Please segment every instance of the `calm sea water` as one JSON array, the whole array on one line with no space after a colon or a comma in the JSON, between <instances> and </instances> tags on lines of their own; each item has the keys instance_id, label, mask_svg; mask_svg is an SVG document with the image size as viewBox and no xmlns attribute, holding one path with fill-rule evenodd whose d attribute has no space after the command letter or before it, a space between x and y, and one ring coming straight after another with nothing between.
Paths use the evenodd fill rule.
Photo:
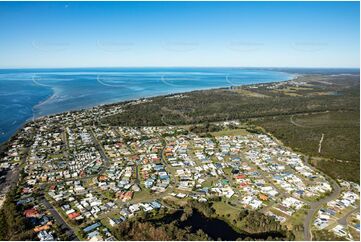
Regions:
<instances>
[{"instance_id":1,"label":"calm sea water","mask_svg":"<svg viewBox=\"0 0 361 242\"><path fill-rule=\"evenodd\" d=\"M37 117L50 114L90 107L97 105L158 95L176 93L194 90L240 85L281 81L291 79L292 75L284 72L265 70L259 70L232 68L94 68L90 69L33 69L11 70L0 70L0 143L6 140L28 120Z\"/></svg>"}]
</instances>

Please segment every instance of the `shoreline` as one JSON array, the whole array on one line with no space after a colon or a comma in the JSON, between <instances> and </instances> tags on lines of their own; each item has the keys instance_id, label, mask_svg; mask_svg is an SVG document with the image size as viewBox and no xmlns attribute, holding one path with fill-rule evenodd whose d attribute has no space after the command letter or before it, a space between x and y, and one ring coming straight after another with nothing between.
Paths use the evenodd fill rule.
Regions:
<instances>
[{"instance_id":1,"label":"shoreline","mask_svg":"<svg viewBox=\"0 0 361 242\"><path fill-rule=\"evenodd\" d=\"M128 103L135 102L141 100L149 100L153 98L161 97L165 97L179 95L186 95L187 93L203 91L217 90L228 89L232 87L242 87L249 86L270 84L287 82L295 80L302 76L306 75L304 74L295 73L281 72L290 75L290 79L278 81L267 82L263 82L251 84L245 84L216 87L196 89L187 91L170 93L166 94L157 94L149 96L141 97L133 99L118 101L111 101L108 103L104 103L82 108L77 108L59 112L37 116L33 113L32 117L27 118L11 136L4 141L0 143L0 154L4 150L8 143L28 124L32 122L35 122L40 119L48 117L51 117L55 115L59 115L64 113L81 112L95 108L110 107L117 105L123 105ZM46 99L38 103L32 107L33 111L35 107L36 107L45 103L55 95L56 95L52 88L53 93Z\"/></svg>"},{"instance_id":2,"label":"shoreline","mask_svg":"<svg viewBox=\"0 0 361 242\"><path fill-rule=\"evenodd\" d=\"M63 113L72 112L78 112L101 107L118 105L141 100L145 100L159 97L163 97L172 96L190 93L192 92L203 91L217 90L226 89L233 87L240 87L258 85L271 84L292 81L304 75L305 74L298 74L286 73L292 76L291 79L279 81L267 82L251 84L224 86L219 87L203 88L186 91L177 92L165 94L158 94L147 96L125 100L113 101L102 103L92 106L82 108L78 108L67 110L69 111L64 111L48 114L42 115L35 118L35 122L38 119L46 117L50 117L54 115L58 115Z\"/></svg>"}]
</instances>

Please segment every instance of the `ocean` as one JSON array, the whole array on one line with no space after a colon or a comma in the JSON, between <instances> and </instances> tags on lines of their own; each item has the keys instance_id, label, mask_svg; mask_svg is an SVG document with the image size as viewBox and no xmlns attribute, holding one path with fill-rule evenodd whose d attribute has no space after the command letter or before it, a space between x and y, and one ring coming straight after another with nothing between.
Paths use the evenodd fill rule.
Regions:
<instances>
[{"instance_id":1,"label":"ocean","mask_svg":"<svg viewBox=\"0 0 361 242\"><path fill-rule=\"evenodd\" d=\"M269 70L233 68L72 68L70 69L6 69L0 70L0 143L4 142L12 135L27 121L41 116L85 108L122 101L168 94L197 90L251 84L281 81L292 79L294 75L286 72Z\"/></svg>"}]
</instances>

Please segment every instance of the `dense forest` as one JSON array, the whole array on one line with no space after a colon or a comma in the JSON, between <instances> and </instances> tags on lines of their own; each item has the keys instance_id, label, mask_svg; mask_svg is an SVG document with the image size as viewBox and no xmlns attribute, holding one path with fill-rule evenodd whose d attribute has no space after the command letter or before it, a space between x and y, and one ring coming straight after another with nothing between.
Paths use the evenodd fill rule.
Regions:
<instances>
[{"instance_id":1,"label":"dense forest","mask_svg":"<svg viewBox=\"0 0 361 242\"><path fill-rule=\"evenodd\" d=\"M260 126L278 138L292 148L308 155L327 158L313 164L331 176L359 182L359 130L360 88L359 75L307 75L288 82L261 84L237 87L199 91L195 91L175 96L170 95L152 98L145 102L139 103L134 105L130 102L124 103L123 112L104 118L101 122L113 125L138 126L154 126L192 124L192 132L211 132L214 127L208 125L194 126L197 124L238 119L243 122ZM336 166L340 167L347 166L347 168L330 171L327 165L331 159L334 163L340 161ZM319 143L323 133L324 137L321 151L319 152ZM350 173L345 171L355 171Z\"/></svg>"},{"instance_id":2,"label":"dense forest","mask_svg":"<svg viewBox=\"0 0 361 242\"><path fill-rule=\"evenodd\" d=\"M0 211L0 240L14 240L18 241L25 240L30 240L35 238L35 234L31 228L32 228L31 224L25 218L22 214L23 209L21 205L16 205L15 196L16 198L16 190L12 188L7 194L6 199Z\"/></svg>"},{"instance_id":3,"label":"dense forest","mask_svg":"<svg viewBox=\"0 0 361 242\"><path fill-rule=\"evenodd\" d=\"M274 84L260 84L256 89L252 86L246 86L237 88L223 89L218 89L190 92L175 98L170 98L170 96L163 96L152 98L150 102L146 102L135 105L124 105L124 112L105 118L104 122L116 125L128 125L132 126L153 125L162 125L191 124L224 120L243 119L294 114L312 112L319 112L335 110L346 110L359 111L359 84L358 77L350 77L352 81L346 81L342 78L330 77L330 80L325 85L325 81L317 82L309 76L307 87L277 87L270 89Z\"/></svg>"},{"instance_id":4,"label":"dense forest","mask_svg":"<svg viewBox=\"0 0 361 242\"><path fill-rule=\"evenodd\" d=\"M210 240L208 236L204 232L200 230L196 233L192 233L187 229L182 229L177 227L175 222L168 224L164 224L161 226L157 226L150 222L134 221L127 221L122 223L117 227L113 231L113 233L118 240L129 240L142 241L146 240L151 241L157 240L158 241L181 240Z\"/></svg>"},{"instance_id":5,"label":"dense forest","mask_svg":"<svg viewBox=\"0 0 361 242\"><path fill-rule=\"evenodd\" d=\"M258 119L252 123L262 126L267 132L271 133L286 145L291 147L295 150L309 155L309 162L329 175L334 178L340 178L358 183L360 178L359 174L360 138L359 127L360 129L359 118L359 112L353 111L333 111L329 112L303 115L292 115Z\"/></svg>"}]
</instances>

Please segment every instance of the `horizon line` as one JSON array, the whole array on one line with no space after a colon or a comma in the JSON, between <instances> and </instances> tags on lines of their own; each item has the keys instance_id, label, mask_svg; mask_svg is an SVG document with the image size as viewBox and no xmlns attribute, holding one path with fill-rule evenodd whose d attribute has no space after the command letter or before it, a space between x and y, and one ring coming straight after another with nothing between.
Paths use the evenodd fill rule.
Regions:
<instances>
[{"instance_id":1,"label":"horizon line","mask_svg":"<svg viewBox=\"0 0 361 242\"><path fill-rule=\"evenodd\" d=\"M293 68L306 69L359 69L360 71L360 66L356 67L321 67L299 66L90 66L88 67L0 67L0 70L6 70L27 69L80 69L101 68L280 68L289 69Z\"/></svg>"}]
</instances>

